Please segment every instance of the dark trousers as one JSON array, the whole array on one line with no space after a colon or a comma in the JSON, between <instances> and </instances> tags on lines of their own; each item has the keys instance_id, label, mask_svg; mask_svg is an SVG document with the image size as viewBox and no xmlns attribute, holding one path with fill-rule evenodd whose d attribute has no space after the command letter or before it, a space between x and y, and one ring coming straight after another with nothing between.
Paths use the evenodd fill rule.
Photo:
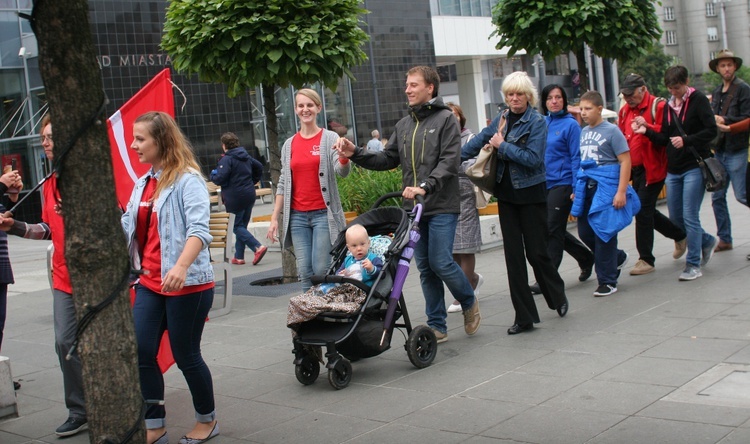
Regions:
<instances>
[{"instance_id":1,"label":"dark trousers","mask_svg":"<svg viewBox=\"0 0 750 444\"><path fill-rule=\"evenodd\" d=\"M563 256L563 250L576 260L581 268L587 267L594 263L593 253L577 238L567 231L568 220L572 204L570 197L572 193L572 186L568 185L550 188L547 193L547 217L549 238L548 239L548 252L554 266L559 269Z\"/></svg>"},{"instance_id":2,"label":"dark trousers","mask_svg":"<svg viewBox=\"0 0 750 444\"><path fill-rule=\"evenodd\" d=\"M657 200L664 184L664 180L651 184L647 184L644 166L637 166L632 168L631 174L632 184L638 195L641 203L641 209L635 217L635 225L636 245L640 259L653 266L655 262L655 258L653 254L654 230L668 238L678 241L686 239L686 232L676 225L666 216L656 209Z\"/></svg>"},{"instance_id":3,"label":"dark trousers","mask_svg":"<svg viewBox=\"0 0 750 444\"><path fill-rule=\"evenodd\" d=\"M200 344L206 317L213 303L214 289L178 296L162 296L141 285L136 286L136 299L133 309L136 336L138 347L140 381L143 398L147 400L164 400L164 379L156 360L160 342L164 331L168 329L170 342L175 361L184 376L191 394L197 417L212 417L215 411L213 387L211 374L201 354ZM146 413L146 424L149 429L164 427L163 419L166 413L163 405L148 405Z\"/></svg>"},{"instance_id":4,"label":"dark trousers","mask_svg":"<svg viewBox=\"0 0 750 444\"><path fill-rule=\"evenodd\" d=\"M536 279L549 308L554 310L566 302L564 283L548 254L547 247L548 230L546 217L547 211L547 203L529 204L515 204L499 201L498 206L511 299L516 313L515 324L528 324L540 322L538 312L528 284L526 261L531 265Z\"/></svg>"},{"instance_id":5,"label":"dark trousers","mask_svg":"<svg viewBox=\"0 0 750 444\"><path fill-rule=\"evenodd\" d=\"M608 242L605 242L597 235L589 224L588 215L597 186L596 182L589 181L586 190L585 202L583 212L578 218L578 232L581 239L593 252L595 260L595 270L599 285L603 285L608 284L616 286L619 273L617 268L625 259L626 255L624 251L618 249L618 242L617 235L613 236Z\"/></svg>"}]
</instances>

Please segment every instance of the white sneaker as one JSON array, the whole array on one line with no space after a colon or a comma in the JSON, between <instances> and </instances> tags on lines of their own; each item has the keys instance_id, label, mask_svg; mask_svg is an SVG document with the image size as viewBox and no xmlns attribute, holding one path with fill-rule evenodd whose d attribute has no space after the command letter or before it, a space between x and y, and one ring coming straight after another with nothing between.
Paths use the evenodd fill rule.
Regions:
<instances>
[{"instance_id":1,"label":"white sneaker","mask_svg":"<svg viewBox=\"0 0 750 444\"><path fill-rule=\"evenodd\" d=\"M484 279L482 275L478 273L476 273L478 277L478 278L475 290L474 288L474 293L475 297L479 294L479 290L482 285L483 285L484 281Z\"/></svg>"},{"instance_id":2,"label":"white sneaker","mask_svg":"<svg viewBox=\"0 0 750 444\"><path fill-rule=\"evenodd\" d=\"M461 304L457 301L455 301L448 307L447 312L449 313L453 313L462 312L462 308Z\"/></svg>"}]
</instances>

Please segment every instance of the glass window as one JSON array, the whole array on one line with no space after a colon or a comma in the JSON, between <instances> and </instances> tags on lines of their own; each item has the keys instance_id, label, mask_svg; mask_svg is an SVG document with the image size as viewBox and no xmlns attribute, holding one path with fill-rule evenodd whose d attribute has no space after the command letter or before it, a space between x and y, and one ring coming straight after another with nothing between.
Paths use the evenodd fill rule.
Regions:
<instances>
[{"instance_id":1,"label":"glass window","mask_svg":"<svg viewBox=\"0 0 750 444\"><path fill-rule=\"evenodd\" d=\"M460 16L461 14L460 0L439 0L439 7L440 15L455 16Z\"/></svg>"},{"instance_id":2,"label":"glass window","mask_svg":"<svg viewBox=\"0 0 750 444\"><path fill-rule=\"evenodd\" d=\"M666 45L677 45L677 42L676 31L666 31L665 33Z\"/></svg>"},{"instance_id":3,"label":"glass window","mask_svg":"<svg viewBox=\"0 0 750 444\"><path fill-rule=\"evenodd\" d=\"M718 36L718 31L717 27L708 27L707 29L708 41L718 41L719 37Z\"/></svg>"},{"instance_id":4,"label":"glass window","mask_svg":"<svg viewBox=\"0 0 750 444\"><path fill-rule=\"evenodd\" d=\"M715 7L713 6L715 6L713 2L708 2L705 4L706 8L706 16L708 17L712 17L716 16Z\"/></svg>"},{"instance_id":5,"label":"glass window","mask_svg":"<svg viewBox=\"0 0 750 444\"><path fill-rule=\"evenodd\" d=\"M667 21L674 21L675 19L674 12L674 8L672 7L664 7L664 20Z\"/></svg>"}]
</instances>

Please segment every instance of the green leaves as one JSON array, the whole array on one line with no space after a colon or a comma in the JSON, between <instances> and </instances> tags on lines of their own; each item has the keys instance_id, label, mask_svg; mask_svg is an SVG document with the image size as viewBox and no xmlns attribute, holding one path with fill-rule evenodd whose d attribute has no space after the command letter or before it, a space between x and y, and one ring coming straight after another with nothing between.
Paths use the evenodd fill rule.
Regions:
<instances>
[{"instance_id":1,"label":"green leaves","mask_svg":"<svg viewBox=\"0 0 750 444\"><path fill-rule=\"evenodd\" d=\"M201 80L227 84L232 97L263 83L300 86L320 81L333 85L344 75L352 76L349 67L360 64L367 59L362 49L369 36L360 28L359 16L368 12L360 8L360 0L267 0L263 1L231 0L172 0L169 4L161 47L172 57L175 69L198 74Z\"/></svg>"},{"instance_id":2,"label":"green leaves","mask_svg":"<svg viewBox=\"0 0 750 444\"><path fill-rule=\"evenodd\" d=\"M541 53L547 58L571 51L575 52L586 42L595 54L624 61L645 53L661 35L653 1L647 0L612 0L604 2L599 0L549 0L543 1L513 0L500 0L492 10L494 30L492 35L501 37L496 48L509 47L511 55L522 49L531 54Z\"/></svg>"}]
</instances>

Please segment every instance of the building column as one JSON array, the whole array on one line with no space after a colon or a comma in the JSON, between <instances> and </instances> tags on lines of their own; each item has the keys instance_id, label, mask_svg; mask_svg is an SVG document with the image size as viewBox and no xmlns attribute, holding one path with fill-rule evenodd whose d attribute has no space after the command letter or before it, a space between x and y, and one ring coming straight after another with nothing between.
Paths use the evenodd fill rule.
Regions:
<instances>
[{"instance_id":1,"label":"building column","mask_svg":"<svg viewBox=\"0 0 750 444\"><path fill-rule=\"evenodd\" d=\"M481 62L478 58L457 61L455 65L457 74L459 99L460 105L466 118L466 127L477 133L486 127L486 123L483 86L483 82Z\"/></svg>"}]
</instances>

